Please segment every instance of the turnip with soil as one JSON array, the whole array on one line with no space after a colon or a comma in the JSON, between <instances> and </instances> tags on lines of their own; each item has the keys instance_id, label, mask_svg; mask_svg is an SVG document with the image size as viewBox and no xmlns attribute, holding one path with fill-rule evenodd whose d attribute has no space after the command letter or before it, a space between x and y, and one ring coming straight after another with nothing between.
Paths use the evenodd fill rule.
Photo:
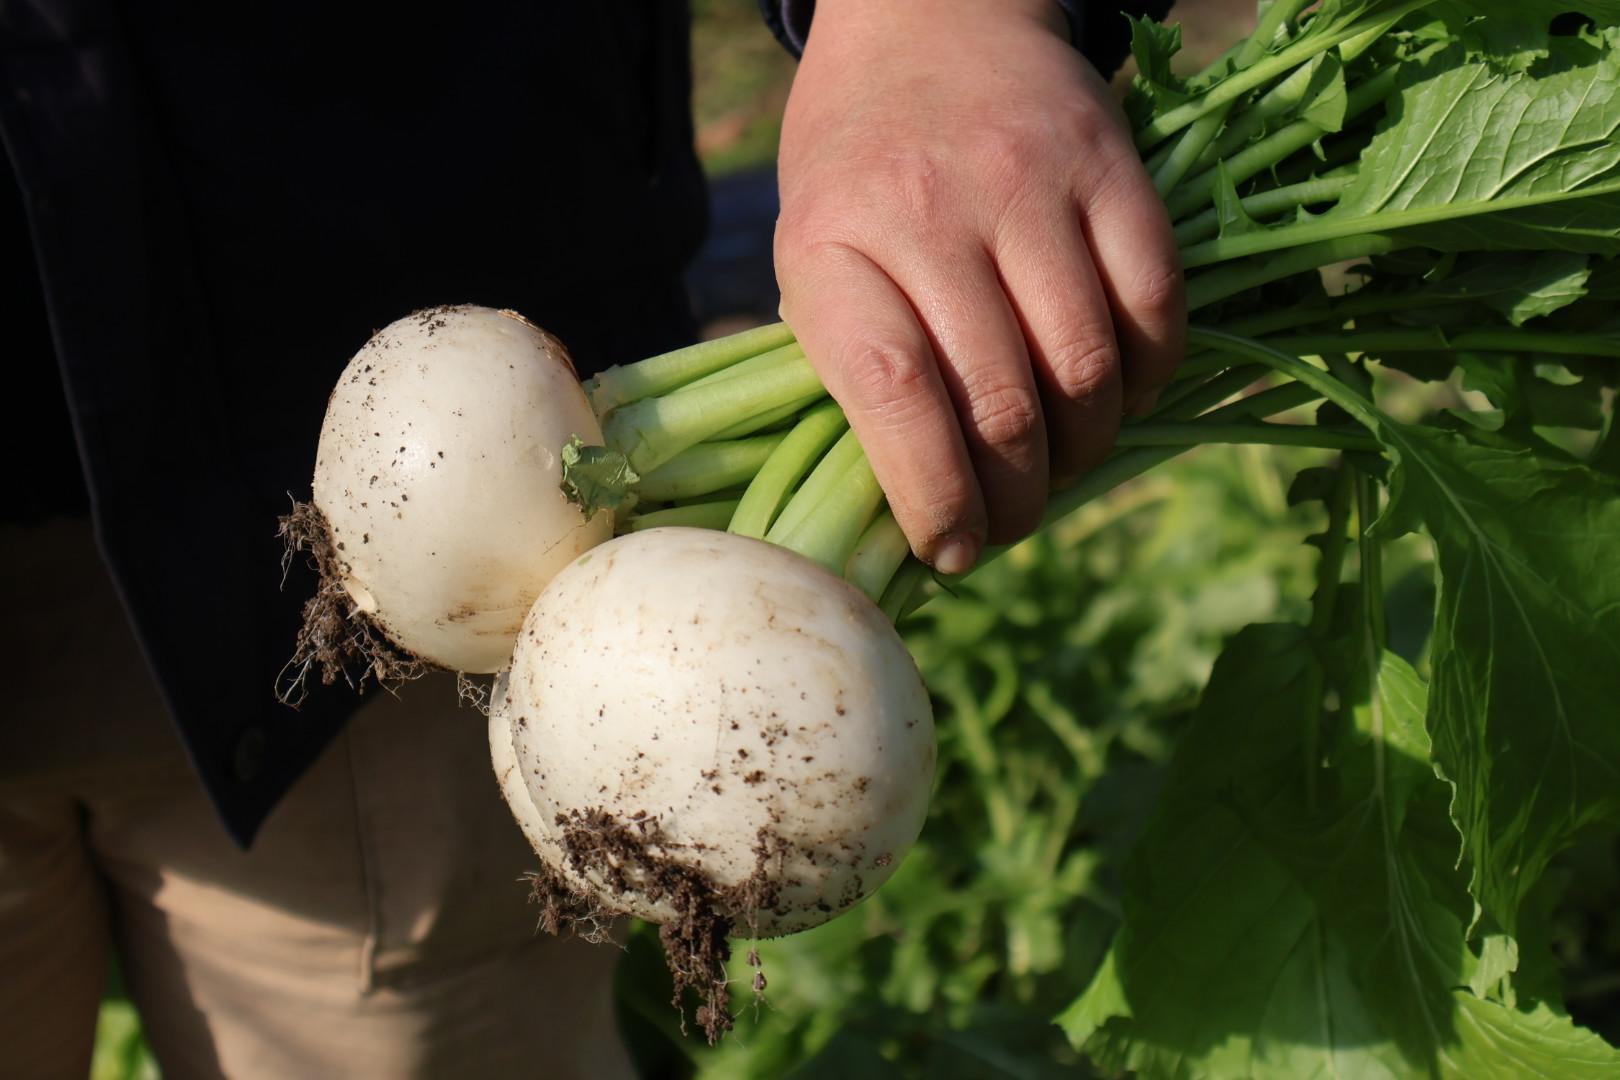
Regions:
<instances>
[{"instance_id":1,"label":"turnip with soil","mask_svg":"<svg viewBox=\"0 0 1620 1080\"><path fill-rule=\"evenodd\" d=\"M546 582L580 553L612 535L607 514L583 519L559 492L559 451L572 438L600 442L600 430L562 344L514 313L464 304L430 309L396 321L372 337L347 365L329 401L318 448L312 505L300 505L283 526L294 544L315 550L324 580L306 611L306 626L290 671L295 683L315 663L329 682L349 659L365 664L359 677L404 675L421 662L461 672L488 673L505 666L522 619Z\"/></svg>"}]
</instances>

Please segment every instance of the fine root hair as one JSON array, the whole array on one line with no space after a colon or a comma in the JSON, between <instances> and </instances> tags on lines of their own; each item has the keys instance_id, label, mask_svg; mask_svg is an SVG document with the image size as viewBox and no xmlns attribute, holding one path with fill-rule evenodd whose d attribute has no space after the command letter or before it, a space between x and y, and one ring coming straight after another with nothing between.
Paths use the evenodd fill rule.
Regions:
<instances>
[{"instance_id":1,"label":"fine root hair","mask_svg":"<svg viewBox=\"0 0 1620 1080\"><path fill-rule=\"evenodd\" d=\"M731 955L730 935L740 925L756 933L758 912L775 907L779 899L778 879L770 871L782 863L788 845L762 830L757 839L755 868L744 881L728 886L717 885L704 872L670 856L681 846L669 840L655 819L641 812L624 821L599 808L557 816L561 844L570 869L579 880L601 883L601 897L586 896L572 882L549 870L532 878L534 899L542 905L541 926L554 933L569 929L600 941L605 935L605 921L617 915L612 897L635 893L673 909L676 917L661 924L659 934L673 982L672 1006L680 1013L682 1032L686 1031L685 996L691 990L699 1001L693 1018L712 1046L733 1026L726 964ZM756 996L763 993L765 982L756 951L750 950L749 962L756 970L752 983Z\"/></svg>"},{"instance_id":2,"label":"fine root hair","mask_svg":"<svg viewBox=\"0 0 1620 1080\"><path fill-rule=\"evenodd\" d=\"M304 604L302 625L295 640L293 655L277 677L276 696L282 703L297 709L307 695L307 680L314 671L324 686L342 680L361 693L370 681L390 691L428 671L430 665L394 645L371 616L357 608L343 585L343 568L323 514L312 503L294 502L291 512L279 520L278 536L285 542L282 563L284 581L297 554L306 554L317 575L317 590Z\"/></svg>"}]
</instances>

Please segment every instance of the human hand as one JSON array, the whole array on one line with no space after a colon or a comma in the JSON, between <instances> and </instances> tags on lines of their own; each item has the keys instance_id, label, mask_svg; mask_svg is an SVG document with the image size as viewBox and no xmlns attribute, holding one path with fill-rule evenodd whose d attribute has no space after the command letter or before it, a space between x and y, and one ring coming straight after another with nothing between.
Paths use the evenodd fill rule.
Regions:
<instances>
[{"instance_id":1,"label":"human hand","mask_svg":"<svg viewBox=\"0 0 1620 1080\"><path fill-rule=\"evenodd\" d=\"M1185 326L1182 279L1168 217L1132 145L1127 126L1101 77L1068 43L1066 23L1054 0L821 0L784 117L779 159L782 206L774 246L783 313L831 394L843 405L914 552L944 573L968 570L986 544L1015 540L1038 525L1049 488L1071 482L1110 452L1124 412L1149 408L1181 358Z\"/></svg>"}]
</instances>

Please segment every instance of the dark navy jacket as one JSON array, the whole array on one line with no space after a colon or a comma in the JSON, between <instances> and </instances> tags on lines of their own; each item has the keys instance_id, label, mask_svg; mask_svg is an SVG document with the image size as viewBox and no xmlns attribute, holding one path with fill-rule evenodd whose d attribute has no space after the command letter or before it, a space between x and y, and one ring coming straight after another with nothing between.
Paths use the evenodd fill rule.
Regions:
<instances>
[{"instance_id":1,"label":"dark navy jacket","mask_svg":"<svg viewBox=\"0 0 1620 1080\"><path fill-rule=\"evenodd\" d=\"M583 373L680 344L693 336L679 274L702 238L707 201L692 145L686 4L669 0L576 3L467 0L420 19L355 4L261 11L250 24L220 7L169 0L0 0L0 125L14 189L0 192L0 285L19 330L5 365L15 380L4 409L7 449L37 461L10 517L90 509L108 563L197 770L231 834L244 844L342 723L355 698L346 686L316 691L296 713L275 703L272 690L313 582L298 565L283 588L275 519L307 488L325 399L342 365L374 329L415 308L460 300L517 308L567 341ZM788 42L803 42L810 6L765 4L769 20Z\"/></svg>"}]
</instances>

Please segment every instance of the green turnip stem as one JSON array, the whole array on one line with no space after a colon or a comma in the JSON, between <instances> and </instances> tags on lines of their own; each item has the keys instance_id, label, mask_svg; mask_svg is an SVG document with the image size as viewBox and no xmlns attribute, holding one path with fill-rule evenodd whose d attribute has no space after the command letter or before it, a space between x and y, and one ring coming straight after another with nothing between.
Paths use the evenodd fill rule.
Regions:
<instances>
[{"instance_id":1,"label":"green turnip stem","mask_svg":"<svg viewBox=\"0 0 1620 1080\"><path fill-rule=\"evenodd\" d=\"M1382 563L1382 539L1373 529L1380 515L1381 492L1378 481L1357 469L1355 480L1355 495L1358 545L1360 557L1360 577L1367 625L1371 640L1366 656L1377 656L1387 645L1388 636Z\"/></svg>"},{"instance_id":2,"label":"green turnip stem","mask_svg":"<svg viewBox=\"0 0 1620 1080\"><path fill-rule=\"evenodd\" d=\"M1221 163L1235 186L1240 184L1328 134L1328 130L1310 121L1300 120L1289 124ZM1209 205L1212 201L1220 169L1212 168L1187 181L1166 199L1166 207L1172 220L1179 221Z\"/></svg>"},{"instance_id":3,"label":"green turnip stem","mask_svg":"<svg viewBox=\"0 0 1620 1080\"><path fill-rule=\"evenodd\" d=\"M1200 350L1190 353L1180 366L1173 381L1189 378L1197 378L1230 369L1233 365L1231 358L1221 353Z\"/></svg>"},{"instance_id":4,"label":"green turnip stem","mask_svg":"<svg viewBox=\"0 0 1620 1080\"><path fill-rule=\"evenodd\" d=\"M626 530L632 532L661 527L678 526L724 530L738 504L738 499L722 499L706 502L692 503L630 516L626 524Z\"/></svg>"},{"instance_id":5,"label":"green turnip stem","mask_svg":"<svg viewBox=\"0 0 1620 1080\"><path fill-rule=\"evenodd\" d=\"M1223 164L1234 185L1238 185L1288 159L1305 147L1331 133L1328 129L1302 118L1288 124L1240 150L1236 142L1224 152L1213 155L1204 171L1185 182L1166 197L1167 210L1173 220L1180 221L1211 203L1218 178L1217 165ZM1398 66L1390 66L1348 91L1343 123L1347 125L1391 96L1397 88Z\"/></svg>"},{"instance_id":6,"label":"green turnip stem","mask_svg":"<svg viewBox=\"0 0 1620 1080\"><path fill-rule=\"evenodd\" d=\"M829 400L809 411L780 443L749 484L729 525L729 531L745 536L764 538L791 492L847 427L847 421L837 403Z\"/></svg>"},{"instance_id":7,"label":"green turnip stem","mask_svg":"<svg viewBox=\"0 0 1620 1080\"><path fill-rule=\"evenodd\" d=\"M1330 352L1318 353L1318 358L1324 361L1329 371L1338 379L1370 400L1373 393L1372 383L1363 366L1357 364L1346 352Z\"/></svg>"},{"instance_id":8,"label":"green turnip stem","mask_svg":"<svg viewBox=\"0 0 1620 1080\"><path fill-rule=\"evenodd\" d=\"M628 365L609 368L585 384L594 411L601 417L617 407L647 398L667 394L704 376L731 366L750 357L778 348L793 341L793 335L784 323L776 323L714 340L702 342Z\"/></svg>"},{"instance_id":9,"label":"green turnip stem","mask_svg":"<svg viewBox=\"0 0 1620 1080\"><path fill-rule=\"evenodd\" d=\"M910 553L909 544L892 513L885 509L872 523L861 536L843 571L843 576L875 602L880 602L884 592L895 573Z\"/></svg>"},{"instance_id":10,"label":"green turnip stem","mask_svg":"<svg viewBox=\"0 0 1620 1080\"><path fill-rule=\"evenodd\" d=\"M1434 298L1420 291L1412 294L1388 295L1358 293L1326 304L1292 306L1248 317L1223 322L1223 329L1245 337L1259 338L1285 330L1328 323L1336 334L1344 322L1363 315L1384 313L1417 308L1441 309L1468 302L1460 298L1452 300Z\"/></svg>"},{"instance_id":11,"label":"green turnip stem","mask_svg":"<svg viewBox=\"0 0 1620 1080\"><path fill-rule=\"evenodd\" d=\"M1239 444L1287 445L1328 449L1375 452L1378 448L1377 440L1357 432L1349 432L1304 425L1258 423L1218 424L1192 422L1184 424L1164 423L1143 423L1123 427L1115 445L1124 448L1138 447L1191 446L1220 443Z\"/></svg>"},{"instance_id":12,"label":"green turnip stem","mask_svg":"<svg viewBox=\"0 0 1620 1080\"><path fill-rule=\"evenodd\" d=\"M777 542L797 528L834 489L852 464L859 458L864 458L864 453L853 431L846 431L815 466L782 510L764 537L772 542Z\"/></svg>"},{"instance_id":13,"label":"green turnip stem","mask_svg":"<svg viewBox=\"0 0 1620 1080\"><path fill-rule=\"evenodd\" d=\"M781 362L784 356L791 355L793 350L801 350L795 341L791 340L781 346L743 358L728 366L708 373L678 388L682 390L694 390L701 387L711 387L715 384L742 377L747 377L772 368Z\"/></svg>"},{"instance_id":14,"label":"green turnip stem","mask_svg":"<svg viewBox=\"0 0 1620 1080\"><path fill-rule=\"evenodd\" d=\"M710 441L717 441L734 439L760 432L795 418L806 408L825 397L824 392L818 392L779 408L741 422L713 436Z\"/></svg>"},{"instance_id":15,"label":"green turnip stem","mask_svg":"<svg viewBox=\"0 0 1620 1080\"><path fill-rule=\"evenodd\" d=\"M1359 235L1314 242L1285 252L1236 265L1218 267L1192 277L1187 282L1188 311L1195 311L1228 297L1271 282L1337 262L1391 252L1409 246L1413 242L1394 234L1367 233ZM1225 247L1232 238L1221 238L1195 245L1182 253L1184 265L1191 269L1228 261Z\"/></svg>"},{"instance_id":16,"label":"green turnip stem","mask_svg":"<svg viewBox=\"0 0 1620 1080\"><path fill-rule=\"evenodd\" d=\"M1164 161L1151 169L1155 186L1161 196L1168 194L1203 156L1221 130L1233 102L1229 102L1195 121L1184 131ZM1261 15L1253 33L1241 42L1234 57L1234 68L1247 68L1260 60L1283 26L1296 16L1310 0L1275 0Z\"/></svg>"},{"instance_id":17,"label":"green turnip stem","mask_svg":"<svg viewBox=\"0 0 1620 1080\"><path fill-rule=\"evenodd\" d=\"M1241 40L1229 46L1197 72L1186 79L1187 86L1194 91L1202 92L1228 73L1229 69L1236 66L1234 61L1244 44Z\"/></svg>"},{"instance_id":18,"label":"green turnip stem","mask_svg":"<svg viewBox=\"0 0 1620 1080\"><path fill-rule=\"evenodd\" d=\"M1354 172L1344 172L1337 175L1320 177L1315 179L1259 192L1242 198L1240 203L1247 216L1258 221L1272 218L1299 207L1337 200L1355 180ZM1218 212L1212 207L1181 222L1174 227L1175 240L1180 248L1218 236L1220 229Z\"/></svg>"},{"instance_id":19,"label":"green turnip stem","mask_svg":"<svg viewBox=\"0 0 1620 1080\"><path fill-rule=\"evenodd\" d=\"M908 559L903 535L888 512L874 522L884 499L864 453L836 403L827 401L809 410L790 431L721 442L693 443L647 474L640 495L649 500L686 499L749 482L740 500L718 499L634 516L630 529L680 523L726 528L787 546L840 574L849 574L865 594L891 601ZM1218 372L1173 397L1146 422L1126 425L1116 454L1072 488L1053 497L1047 521L1055 520L1087 501L1192 446L1212 442L1272 443L1346 450L1375 450L1376 443L1362 435L1301 425L1242 423L1243 418L1280 412L1321 396L1360 398L1321 370L1282 354L1270 346L1195 328L1189 341L1208 350L1207 365L1223 354L1236 354L1251 362ZM662 449L700 429L719 430L716 410L727 408L732 426L745 422L748 408L778 413L807 399L808 366L794 345L738 363L749 370L684 388L664 398L633 403L610 418L622 433L629 420L656 422L654 449ZM1254 382L1268 368L1280 368L1297 382L1268 390L1191 419ZM645 452L647 428L635 428Z\"/></svg>"},{"instance_id":20,"label":"green turnip stem","mask_svg":"<svg viewBox=\"0 0 1620 1080\"><path fill-rule=\"evenodd\" d=\"M1239 337L1206 327L1190 326L1187 342L1263 364L1311 388L1344 410L1369 430L1376 431L1382 427L1382 417L1368 400L1326 372L1267 344Z\"/></svg>"},{"instance_id":21,"label":"green turnip stem","mask_svg":"<svg viewBox=\"0 0 1620 1080\"><path fill-rule=\"evenodd\" d=\"M883 592L879 607L891 622L897 622L911 612L928 597L919 595L923 587L933 576L929 567L914 558L907 558L902 563Z\"/></svg>"},{"instance_id":22,"label":"green turnip stem","mask_svg":"<svg viewBox=\"0 0 1620 1080\"><path fill-rule=\"evenodd\" d=\"M1266 338L1264 343L1281 351L1303 356L1323 356L1329 353L1366 353L1452 350L1486 352L1540 353L1573 356L1620 358L1620 339L1612 335L1533 331L1525 329L1464 331L1449 335L1436 328L1403 330L1346 331L1321 334Z\"/></svg>"},{"instance_id":23,"label":"green turnip stem","mask_svg":"<svg viewBox=\"0 0 1620 1080\"><path fill-rule=\"evenodd\" d=\"M1343 323L1367 315L1419 309L1466 312L1473 300L1465 296L1437 296L1419 290L1404 294L1358 293L1324 304L1294 306L1221 323L1225 332L1248 338L1263 338L1286 350L1298 341L1308 348L1326 347L1328 342L1341 351L1406 351L1443 348L1471 348L1481 351L1538 351L1568 355L1613 356L1620 347L1613 336L1560 332L1553 333L1521 330L1466 331L1450 337L1440 328L1385 331L1357 331L1340 329ZM1267 337L1280 331L1319 325L1323 327L1309 336ZM1197 372L1204 361L1188 358L1180 372ZM1367 344L1365 350L1344 344L1353 338Z\"/></svg>"},{"instance_id":24,"label":"green turnip stem","mask_svg":"<svg viewBox=\"0 0 1620 1080\"><path fill-rule=\"evenodd\" d=\"M835 574L842 575L862 535L883 504L884 495L867 458L856 442L856 455L843 470L836 483L812 506L802 520L778 537L772 536L772 541L809 558Z\"/></svg>"},{"instance_id":25,"label":"green turnip stem","mask_svg":"<svg viewBox=\"0 0 1620 1080\"><path fill-rule=\"evenodd\" d=\"M645 399L619 408L608 416L603 426L606 444L624 454L643 477L682 451L758 415L824 393L820 380L795 343L743 362L751 368L748 373L705 385L685 387L665 396Z\"/></svg>"},{"instance_id":26,"label":"green turnip stem","mask_svg":"<svg viewBox=\"0 0 1620 1080\"><path fill-rule=\"evenodd\" d=\"M1368 214L1328 214L1313 219L1276 228L1246 231L1196 245L1182 252L1184 266L1201 266L1251 255L1271 254L1280 258L1321 242L1360 240L1368 223ZM1376 219L1385 236L1400 235L1400 230L1416 229L1444 222L1468 220L1468 214L1459 212L1457 204L1441 203L1377 211ZM1505 195L1463 204L1467 211L1483 213L1488 219L1479 223L1481 228L1489 228L1489 215L1549 205L1567 196L1554 193L1534 192L1526 194ZM1620 194L1620 177L1591 182L1580 189L1583 199Z\"/></svg>"},{"instance_id":27,"label":"green turnip stem","mask_svg":"<svg viewBox=\"0 0 1620 1080\"><path fill-rule=\"evenodd\" d=\"M685 500L748 483L785 438L785 432L733 440L706 442L693 446L641 478L636 491L642 500L662 502Z\"/></svg>"},{"instance_id":28,"label":"green turnip stem","mask_svg":"<svg viewBox=\"0 0 1620 1080\"><path fill-rule=\"evenodd\" d=\"M1193 165L1200 171L1211 167L1218 161L1230 157L1273 124L1309 102L1308 94L1316 73L1311 63L1301 65L1252 103L1244 108L1204 150Z\"/></svg>"},{"instance_id":29,"label":"green turnip stem","mask_svg":"<svg viewBox=\"0 0 1620 1080\"><path fill-rule=\"evenodd\" d=\"M1225 368L1202 381L1188 380L1184 383L1174 384L1164 394L1150 419L1189 419L1208 409L1216 406L1243 390L1265 374L1267 370L1258 364Z\"/></svg>"},{"instance_id":30,"label":"green turnip stem","mask_svg":"<svg viewBox=\"0 0 1620 1080\"><path fill-rule=\"evenodd\" d=\"M1200 421L1212 423L1223 422L1229 417L1245 416L1256 417L1272 417L1321 399L1323 395L1317 390L1297 382L1288 382L1249 395L1200 417Z\"/></svg>"},{"instance_id":31,"label":"green turnip stem","mask_svg":"<svg viewBox=\"0 0 1620 1080\"><path fill-rule=\"evenodd\" d=\"M1140 150L1149 150L1203 116L1222 108L1251 91L1286 74L1301 64L1345 41L1358 37L1365 31L1428 5L1435 0L1408 0L1405 4L1373 18L1359 19L1333 31L1302 36L1298 41L1219 82L1200 97L1158 115L1136 132L1135 143Z\"/></svg>"},{"instance_id":32,"label":"green turnip stem","mask_svg":"<svg viewBox=\"0 0 1620 1080\"><path fill-rule=\"evenodd\" d=\"M1225 122L1226 110L1222 109L1202 117L1182 133L1165 159L1153 172L1152 176L1155 188L1161 197L1168 197L1200 158Z\"/></svg>"},{"instance_id":33,"label":"green turnip stem","mask_svg":"<svg viewBox=\"0 0 1620 1080\"><path fill-rule=\"evenodd\" d=\"M1172 219L1181 219L1209 200L1215 190L1215 165L1225 162L1233 183L1240 183L1286 160L1292 153L1329 133L1308 120L1295 120L1256 142L1248 143L1274 117L1267 117L1261 100L1235 121L1197 162L1200 172L1176 191L1173 199L1165 199ZM1345 106L1345 126L1395 94L1401 66L1391 65L1347 92ZM1309 81L1309 73L1301 69L1298 74L1303 80L1296 92L1303 94ZM1277 109L1277 116L1287 112L1298 100ZM1413 58L1416 63L1435 49L1429 48ZM1277 87L1278 92L1294 80L1292 75Z\"/></svg>"},{"instance_id":34,"label":"green turnip stem","mask_svg":"<svg viewBox=\"0 0 1620 1080\"><path fill-rule=\"evenodd\" d=\"M1309 626L1313 635L1324 642L1329 638L1340 589L1343 562L1347 547L1348 528L1353 488L1353 472L1341 465L1335 470L1334 486L1327 500L1329 519L1319 544L1321 552L1312 604L1312 615Z\"/></svg>"}]
</instances>

